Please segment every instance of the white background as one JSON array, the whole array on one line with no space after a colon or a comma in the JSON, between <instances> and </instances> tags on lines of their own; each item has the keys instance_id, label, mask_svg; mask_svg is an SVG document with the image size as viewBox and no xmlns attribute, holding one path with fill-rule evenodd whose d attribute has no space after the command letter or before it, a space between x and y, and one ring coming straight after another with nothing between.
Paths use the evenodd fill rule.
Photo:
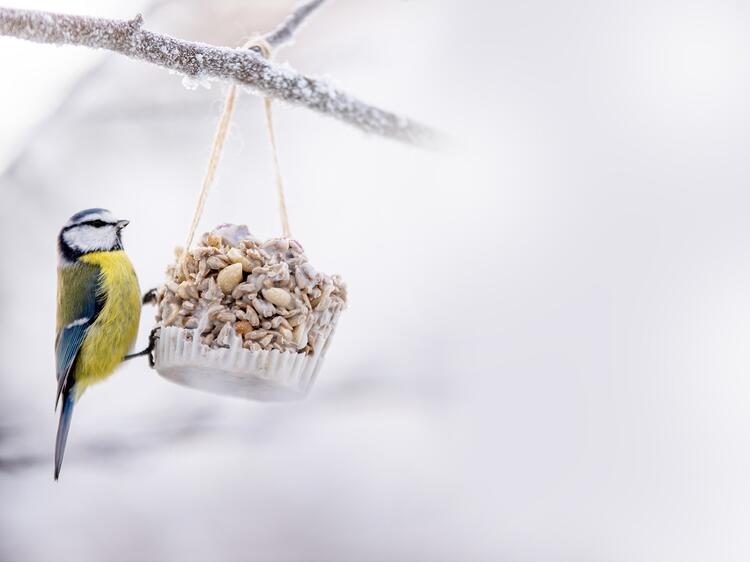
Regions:
<instances>
[{"instance_id":1,"label":"white background","mask_svg":"<svg viewBox=\"0 0 750 562\"><path fill-rule=\"evenodd\" d=\"M131 220L124 241L145 289L158 284L173 247L185 237L224 89L186 91L179 76L117 57L0 38L3 87L0 91L0 160L9 165L1 179L0 233L6 245L1 273L0 486L0 558L17 560L484 559L517 561L746 560L750 554L750 414L750 291L748 129L748 11L738 2L487 2L338 0L327 5L279 57L306 73L329 75L360 97L431 124L443 132L444 149L433 153L378 139L301 109L277 106L278 133L293 232L320 270L342 273L352 297L317 385L303 404L267 405L210 396L171 385L141 364L126 364L112 379L86 393L76 410L61 481L52 482L55 235L68 216L83 208L102 205ZM261 237L278 233L269 156L258 98L247 94L241 100L217 185L201 226L245 221ZM147 16L146 27L191 39L238 45L252 32L267 30L287 12L287 2L166 3ZM56 1L12 3L129 19L139 7L121 2ZM141 343L153 319L144 312Z\"/></svg>"}]
</instances>

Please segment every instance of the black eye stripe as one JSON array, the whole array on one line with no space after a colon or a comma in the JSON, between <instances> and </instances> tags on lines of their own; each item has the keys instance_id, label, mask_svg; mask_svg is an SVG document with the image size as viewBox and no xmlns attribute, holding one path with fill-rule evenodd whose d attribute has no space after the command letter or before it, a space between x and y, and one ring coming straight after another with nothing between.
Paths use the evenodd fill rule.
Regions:
<instances>
[{"instance_id":1,"label":"black eye stripe","mask_svg":"<svg viewBox=\"0 0 750 562\"><path fill-rule=\"evenodd\" d=\"M107 226L114 226L116 223L104 221L99 219L95 219L97 220L92 220L84 221L71 225L65 228L66 231L76 227L85 225L92 226L97 228Z\"/></svg>"}]
</instances>

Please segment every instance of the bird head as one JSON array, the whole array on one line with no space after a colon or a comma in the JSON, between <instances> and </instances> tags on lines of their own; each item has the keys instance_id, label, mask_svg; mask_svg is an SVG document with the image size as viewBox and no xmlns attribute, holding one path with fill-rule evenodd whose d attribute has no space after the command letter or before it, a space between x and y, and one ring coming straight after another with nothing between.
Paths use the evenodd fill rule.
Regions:
<instances>
[{"instance_id":1,"label":"bird head","mask_svg":"<svg viewBox=\"0 0 750 562\"><path fill-rule=\"evenodd\" d=\"M82 255L94 252L122 250L121 230L130 222L126 220L118 220L109 210L98 208L93 208L78 212L70 218L60 231L58 239L58 249L61 262L72 262Z\"/></svg>"}]
</instances>

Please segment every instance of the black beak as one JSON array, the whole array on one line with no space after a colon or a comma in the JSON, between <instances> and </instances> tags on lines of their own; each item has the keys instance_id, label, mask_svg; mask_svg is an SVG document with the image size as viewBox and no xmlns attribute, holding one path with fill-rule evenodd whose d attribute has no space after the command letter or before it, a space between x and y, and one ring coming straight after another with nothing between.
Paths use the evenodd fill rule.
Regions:
<instances>
[{"instance_id":1,"label":"black beak","mask_svg":"<svg viewBox=\"0 0 750 562\"><path fill-rule=\"evenodd\" d=\"M127 220L121 220L116 223L116 227L118 231L119 231L126 227L129 223L129 221Z\"/></svg>"}]
</instances>

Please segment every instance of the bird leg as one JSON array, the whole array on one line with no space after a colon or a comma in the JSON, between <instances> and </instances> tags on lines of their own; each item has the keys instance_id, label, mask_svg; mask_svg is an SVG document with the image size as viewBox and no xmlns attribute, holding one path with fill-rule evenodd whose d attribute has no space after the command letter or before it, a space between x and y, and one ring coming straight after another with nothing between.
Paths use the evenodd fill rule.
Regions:
<instances>
[{"instance_id":1,"label":"bird leg","mask_svg":"<svg viewBox=\"0 0 750 562\"><path fill-rule=\"evenodd\" d=\"M123 359L123 361L138 357L145 355L148 355L150 368L155 367L155 362L153 354L158 336L159 327L155 327L151 332L149 336L149 342L147 348L139 352L127 355ZM152 288L143 295L142 300L142 305L151 304L155 305L157 302L157 288Z\"/></svg>"},{"instance_id":2,"label":"bird leg","mask_svg":"<svg viewBox=\"0 0 750 562\"><path fill-rule=\"evenodd\" d=\"M142 305L151 304L156 304L157 300L157 296L158 288L152 288L143 295L142 300Z\"/></svg>"},{"instance_id":3,"label":"bird leg","mask_svg":"<svg viewBox=\"0 0 750 562\"><path fill-rule=\"evenodd\" d=\"M153 353L155 349L156 341L159 337L159 333L160 327L156 326L158 327L153 328L149 336L149 342L147 348L139 352L127 355L123 359L123 361L138 357L145 355L148 355L149 365L152 369L155 366L155 362Z\"/></svg>"}]
</instances>

